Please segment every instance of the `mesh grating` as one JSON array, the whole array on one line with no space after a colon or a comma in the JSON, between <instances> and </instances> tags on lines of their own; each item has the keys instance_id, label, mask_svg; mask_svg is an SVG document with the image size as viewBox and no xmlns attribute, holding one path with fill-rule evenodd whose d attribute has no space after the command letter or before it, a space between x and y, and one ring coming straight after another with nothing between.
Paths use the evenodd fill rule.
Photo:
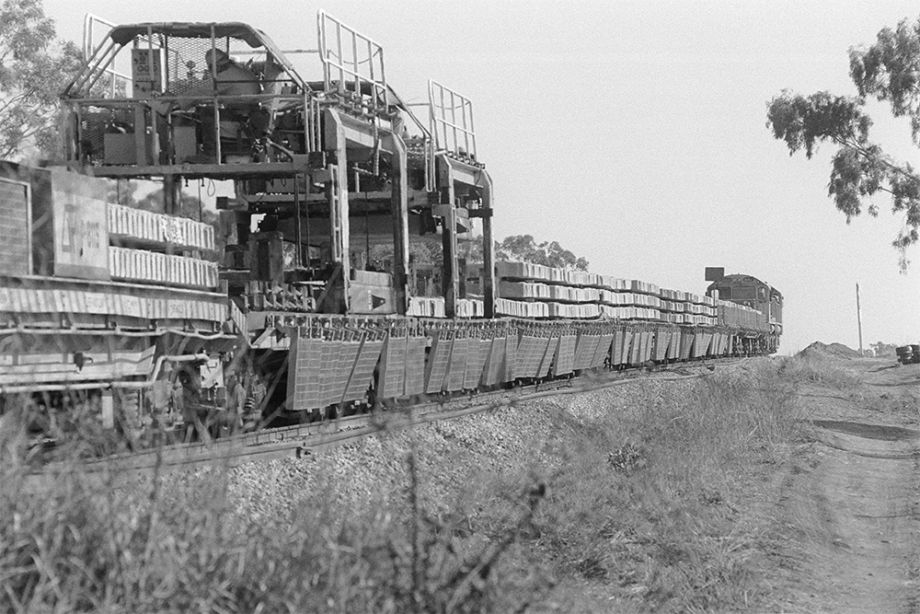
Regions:
<instances>
[{"instance_id":1,"label":"mesh grating","mask_svg":"<svg viewBox=\"0 0 920 614\"><path fill-rule=\"evenodd\" d=\"M176 95L192 95L197 92L208 93L212 92L211 63L207 61L211 57L212 41L208 39L177 37L168 37L166 41L166 90ZM228 39L218 39L214 47L224 54L228 54L229 48Z\"/></svg>"}]
</instances>

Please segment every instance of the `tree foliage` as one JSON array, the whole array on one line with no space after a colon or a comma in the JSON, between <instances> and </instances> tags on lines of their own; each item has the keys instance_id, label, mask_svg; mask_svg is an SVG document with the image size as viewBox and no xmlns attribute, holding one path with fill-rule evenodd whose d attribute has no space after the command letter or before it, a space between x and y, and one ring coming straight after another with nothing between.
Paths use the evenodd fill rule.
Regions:
<instances>
[{"instance_id":1,"label":"tree foliage","mask_svg":"<svg viewBox=\"0 0 920 614\"><path fill-rule=\"evenodd\" d=\"M903 216L903 227L892 244L900 251L902 269L907 267L906 248L920 240L920 175L910 163L896 161L868 137L873 120L866 113L865 106L868 96L889 103L893 116L910 118L913 141L920 146L920 19L914 22L904 19L893 29L886 27L878 33L876 42L868 48L851 48L850 53L850 76L857 88L858 96L837 96L824 91L807 96L784 91L768 103L767 124L776 138L785 142L791 154L804 149L806 157L811 158L818 143L831 142L838 147L832 159L828 191L838 209L845 214L848 222L865 208L870 215L877 216L878 208L870 199L879 192L889 194L893 213Z\"/></svg>"},{"instance_id":2,"label":"tree foliage","mask_svg":"<svg viewBox=\"0 0 920 614\"><path fill-rule=\"evenodd\" d=\"M532 235L511 235L495 245L496 259L501 260L514 260L534 263L552 267L580 270L588 270L589 263L585 258L577 256L572 252L564 248L556 241L537 243Z\"/></svg>"},{"instance_id":3,"label":"tree foliage","mask_svg":"<svg viewBox=\"0 0 920 614\"><path fill-rule=\"evenodd\" d=\"M138 209L161 213L165 211L165 202L164 189L160 187L153 189L142 190L142 184L136 181L124 180L109 180L107 199L108 202L132 207ZM202 199L186 191L180 191L178 205L175 216L182 217L213 224L216 223L217 216L216 212L204 206Z\"/></svg>"},{"instance_id":4,"label":"tree foliage","mask_svg":"<svg viewBox=\"0 0 920 614\"><path fill-rule=\"evenodd\" d=\"M21 157L32 148L50 157L59 150L60 131L57 120L60 90L80 67L80 51L73 42L60 43L56 39L54 24L45 14L40 0L4 0L0 7L0 159Z\"/></svg>"},{"instance_id":5,"label":"tree foliage","mask_svg":"<svg viewBox=\"0 0 920 614\"><path fill-rule=\"evenodd\" d=\"M878 342L870 344L870 346L874 352L876 357L895 357L897 345L878 341Z\"/></svg>"}]
</instances>

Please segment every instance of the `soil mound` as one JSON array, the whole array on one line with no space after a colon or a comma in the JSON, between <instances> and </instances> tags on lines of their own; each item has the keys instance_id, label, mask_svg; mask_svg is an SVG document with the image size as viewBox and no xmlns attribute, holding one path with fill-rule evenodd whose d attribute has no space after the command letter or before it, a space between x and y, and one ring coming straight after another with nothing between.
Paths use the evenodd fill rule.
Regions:
<instances>
[{"instance_id":1,"label":"soil mound","mask_svg":"<svg viewBox=\"0 0 920 614\"><path fill-rule=\"evenodd\" d=\"M825 344L821 342L816 341L798 353L797 356L804 357L817 357L843 359L851 359L859 357L859 352L845 345L838 343Z\"/></svg>"}]
</instances>

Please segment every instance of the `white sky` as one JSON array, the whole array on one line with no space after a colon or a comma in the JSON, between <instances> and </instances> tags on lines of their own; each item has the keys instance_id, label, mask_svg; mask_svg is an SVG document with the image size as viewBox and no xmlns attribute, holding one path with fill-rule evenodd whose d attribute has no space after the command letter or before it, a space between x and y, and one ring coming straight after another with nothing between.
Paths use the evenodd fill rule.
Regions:
<instances>
[{"instance_id":1,"label":"white sky","mask_svg":"<svg viewBox=\"0 0 920 614\"><path fill-rule=\"evenodd\" d=\"M880 340L901 344L920 342L920 249L911 250L914 265L907 275L898 274L897 253L890 245L900 227L887 199L879 196L880 218L861 217L848 226L827 195L831 147L823 147L812 161L790 156L765 126L766 101L785 87L806 94L821 90L852 95L847 48L872 42L879 29L920 13L916 2L606 2L394 1L385 3L364 0L324 3L235 0L128 2L122 0L45 0L46 12L56 20L59 36L79 41L85 11L119 23L150 21L245 21L263 30L283 48L315 47L315 12L321 7L384 46L388 81L408 101L424 101L427 78L434 78L473 99L480 159L486 163L496 185L496 238L529 232L539 240L555 240L590 261L594 272L650 281L663 287L703 292L705 266L724 266L727 272L747 272L776 286L785 296L783 353L795 352L813 341L839 341L856 347L855 284L861 285L864 345ZM879 104L873 136L894 155L920 165L905 122L895 122Z\"/></svg>"}]
</instances>

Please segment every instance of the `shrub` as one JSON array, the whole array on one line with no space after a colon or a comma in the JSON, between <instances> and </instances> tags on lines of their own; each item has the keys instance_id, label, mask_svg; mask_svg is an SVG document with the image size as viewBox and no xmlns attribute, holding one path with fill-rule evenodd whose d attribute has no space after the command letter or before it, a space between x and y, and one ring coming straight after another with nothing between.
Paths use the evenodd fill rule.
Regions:
<instances>
[{"instance_id":1,"label":"shrub","mask_svg":"<svg viewBox=\"0 0 920 614\"><path fill-rule=\"evenodd\" d=\"M819 355L809 354L783 358L779 368L781 374L791 381L803 383L817 383L840 389L853 388L861 382L860 377L853 371L841 365L839 360Z\"/></svg>"}]
</instances>

